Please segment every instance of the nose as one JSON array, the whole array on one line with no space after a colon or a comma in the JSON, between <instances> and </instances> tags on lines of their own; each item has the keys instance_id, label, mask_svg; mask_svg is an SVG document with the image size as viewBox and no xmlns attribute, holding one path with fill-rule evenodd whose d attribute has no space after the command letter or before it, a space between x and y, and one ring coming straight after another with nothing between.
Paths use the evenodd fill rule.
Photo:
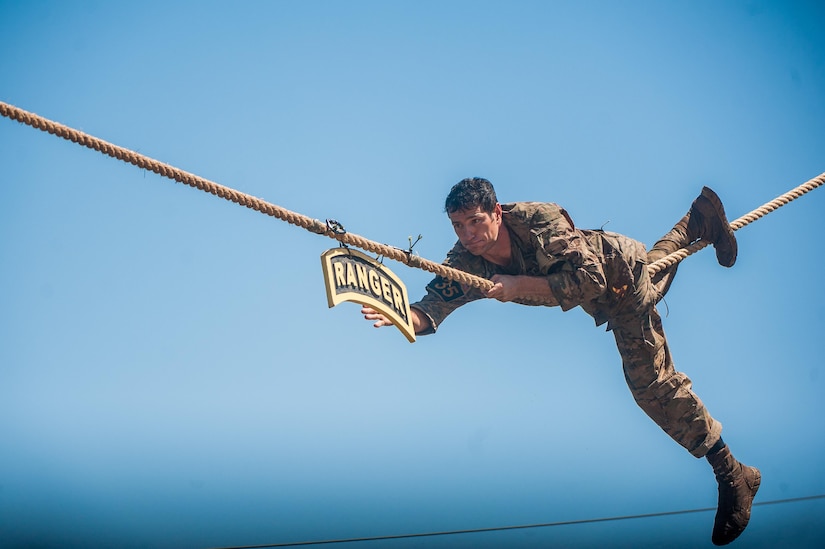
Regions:
<instances>
[{"instance_id":1,"label":"nose","mask_svg":"<svg viewBox=\"0 0 825 549\"><path fill-rule=\"evenodd\" d=\"M474 235L474 231L468 226L466 226L459 230L459 239L463 241L470 241Z\"/></svg>"}]
</instances>

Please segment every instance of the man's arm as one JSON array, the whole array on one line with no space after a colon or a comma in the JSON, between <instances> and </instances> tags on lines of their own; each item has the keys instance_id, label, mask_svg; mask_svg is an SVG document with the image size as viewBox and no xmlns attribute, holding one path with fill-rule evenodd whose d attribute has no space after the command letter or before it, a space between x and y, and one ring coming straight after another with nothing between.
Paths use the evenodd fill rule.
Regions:
<instances>
[{"instance_id":1,"label":"man's arm","mask_svg":"<svg viewBox=\"0 0 825 549\"><path fill-rule=\"evenodd\" d=\"M550 306L558 306L558 302L552 291L548 280L545 276L511 275L495 275L490 279L495 285L486 293L486 297L496 299L503 302L507 302L519 300L530 302L531 301Z\"/></svg>"},{"instance_id":2,"label":"man's arm","mask_svg":"<svg viewBox=\"0 0 825 549\"><path fill-rule=\"evenodd\" d=\"M600 255L591 247L586 235L576 229L566 211L555 204L547 204L532 218L531 239L537 250L536 258L540 272L545 275L556 303L565 311L602 295L607 289L606 277Z\"/></svg>"},{"instance_id":3,"label":"man's arm","mask_svg":"<svg viewBox=\"0 0 825 549\"><path fill-rule=\"evenodd\" d=\"M444 319L455 310L465 304L485 297L479 289L471 287L463 287L457 282L437 276L426 286L427 292L418 302L410 304L413 327L416 335L427 335L435 333ZM389 320L370 308L366 307L362 309L365 319L375 321L374 327L393 325Z\"/></svg>"},{"instance_id":4,"label":"man's arm","mask_svg":"<svg viewBox=\"0 0 825 549\"><path fill-rule=\"evenodd\" d=\"M515 276L507 275L495 275L490 279L495 285L486 293L486 297L496 299L503 302L518 301L532 302L548 306L557 306L558 302L551 290L547 277L522 275ZM429 316L415 307L411 307L410 311L412 316L414 330L417 335L423 332L431 333L433 326ZM394 325L391 321L382 314L369 307L364 306L361 311L366 320L373 321L376 328Z\"/></svg>"}]
</instances>

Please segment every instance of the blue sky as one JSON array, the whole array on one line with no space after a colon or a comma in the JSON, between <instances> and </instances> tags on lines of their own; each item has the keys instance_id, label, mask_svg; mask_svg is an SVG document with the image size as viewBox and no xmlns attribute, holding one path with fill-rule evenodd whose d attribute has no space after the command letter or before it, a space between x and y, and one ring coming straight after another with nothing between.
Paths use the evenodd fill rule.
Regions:
<instances>
[{"instance_id":1,"label":"blue sky","mask_svg":"<svg viewBox=\"0 0 825 549\"><path fill-rule=\"evenodd\" d=\"M636 407L625 385L613 339L582 312L482 302L457 310L437 333L411 344L395 329L374 330L350 302L328 309L319 258L334 242L2 118L0 138L0 544L9 547L205 548L494 527L714 507L717 489L709 466L677 446ZM317 219L337 218L350 231L401 248L420 233L419 255L440 262L455 239L441 207L451 185L465 176L488 177L502 199L562 203L580 227L604 227L651 244L683 215L704 184L717 190L732 220L825 171L825 48L820 37L825 11L820 2L365 2L0 2L0 100ZM708 249L685 261L661 311L676 363L718 420L735 455L764 472L757 502L825 494L825 409L822 366L825 293L820 278L825 191L818 189L738 232L740 257L733 269L721 269ZM385 547L710 547L711 512L664 518L388 542ZM815 547L825 545L825 500L757 507L736 548ZM431 275L392 262L415 300Z\"/></svg>"}]
</instances>

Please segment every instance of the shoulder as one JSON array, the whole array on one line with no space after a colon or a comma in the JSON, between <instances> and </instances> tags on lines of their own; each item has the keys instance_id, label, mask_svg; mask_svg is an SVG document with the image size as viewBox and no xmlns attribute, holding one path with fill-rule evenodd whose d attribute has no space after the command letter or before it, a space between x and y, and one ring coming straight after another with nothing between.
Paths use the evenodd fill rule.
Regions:
<instances>
[{"instance_id":1,"label":"shoulder","mask_svg":"<svg viewBox=\"0 0 825 549\"><path fill-rule=\"evenodd\" d=\"M467 272L474 274L481 275L485 272L483 259L470 253L460 242L456 242L452 249L448 253L444 263L445 265Z\"/></svg>"},{"instance_id":2,"label":"shoulder","mask_svg":"<svg viewBox=\"0 0 825 549\"><path fill-rule=\"evenodd\" d=\"M504 220L507 225L514 228L521 226L531 229L540 228L549 225L555 224L562 220L568 223L572 226L572 221L567 213L562 207L555 203L537 202L517 202L502 205L502 210L504 213Z\"/></svg>"}]
</instances>

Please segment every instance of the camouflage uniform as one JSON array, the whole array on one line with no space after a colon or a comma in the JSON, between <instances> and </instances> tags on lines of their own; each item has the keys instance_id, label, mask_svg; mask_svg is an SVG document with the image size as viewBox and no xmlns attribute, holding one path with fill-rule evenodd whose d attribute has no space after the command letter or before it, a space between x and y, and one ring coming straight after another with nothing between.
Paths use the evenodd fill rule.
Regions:
<instances>
[{"instance_id":1,"label":"camouflage uniform","mask_svg":"<svg viewBox=\"0 0 825 549\"><path fill-rule=\"evenodd\" d=\"M607 329L613 332L623 364L626 381L637 403L664 431L696 457L702 457L720 438L722 425L712 418L699 398L691 389L691 379L675 370L656 305L666 288L664 281L654 283L647 273L648 255L643 244L619 234L602 231L576 229L567 212L554 203L514 203L502 205L504 226L509 230L512 249L511 264L503 268L471 254L458 242L449 253L444 264L489 279L495 274L541 276L547 278L554 299L549 302L515 301L528 305L560 306L564 311L579 306L594 318L597 326L607 323ZM481 291L437 276L427 287L427 295L411 306L429 317L432 327L419 335L433 333L450 313L462 305L485 297Z\"/></svg>"}]
</instances>

